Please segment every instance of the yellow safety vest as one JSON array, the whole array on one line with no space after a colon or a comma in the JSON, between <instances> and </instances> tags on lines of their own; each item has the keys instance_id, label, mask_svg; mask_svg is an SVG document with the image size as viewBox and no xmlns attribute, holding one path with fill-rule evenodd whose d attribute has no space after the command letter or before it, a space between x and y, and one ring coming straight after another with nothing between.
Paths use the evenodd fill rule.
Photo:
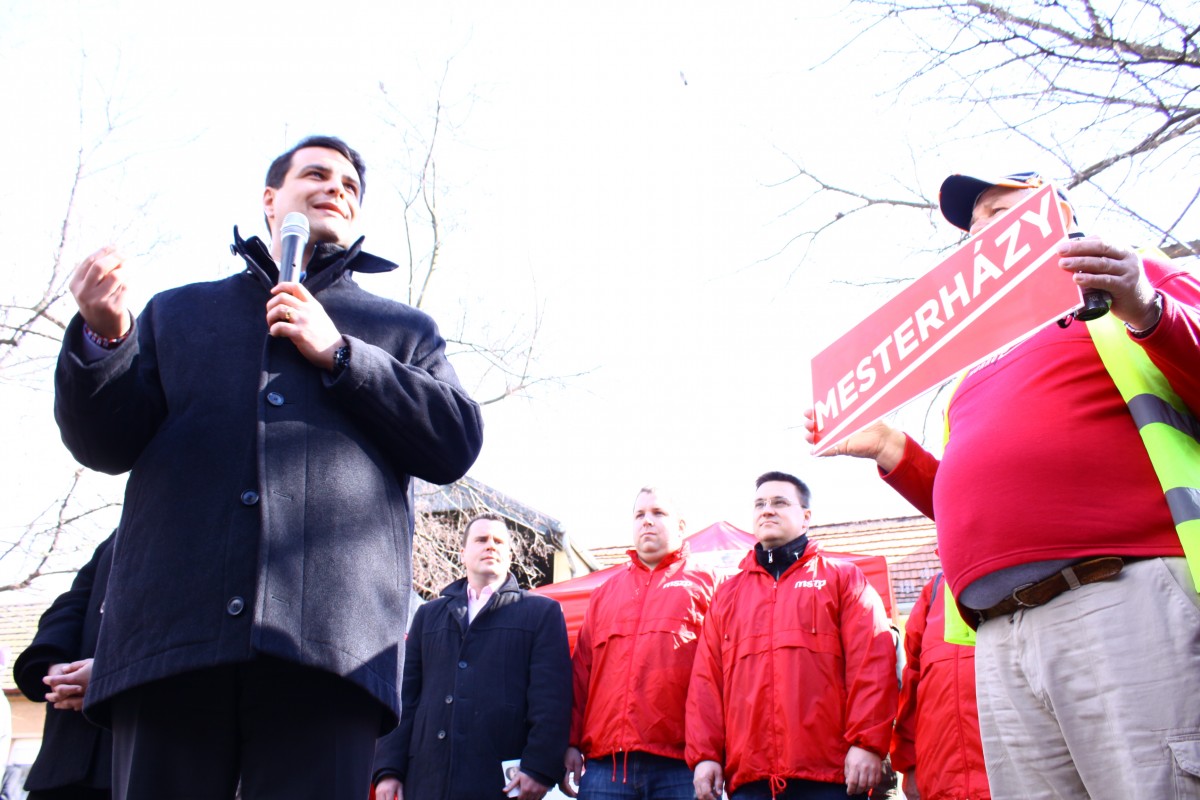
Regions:
<instances>
[{"instance_id":1,"label":"yellow safety vest","mask_svg":"<svg viewBox=\"0 0 1200 800\"><path fill-rule=\"evenodd\" d=\"M1130 339L1122 322L1110 314L1086 324L1105 368L1128 406L1161 485L1186 557L1194 583L1200 588L1200 423L1170 386L1164 375L1153 363L1142 347ZM974 645L975 632L963 619L948 588L945 593L946 611L946 642ZM947 420L946 437L950 433Z\"/></svg>"}]
</instances>

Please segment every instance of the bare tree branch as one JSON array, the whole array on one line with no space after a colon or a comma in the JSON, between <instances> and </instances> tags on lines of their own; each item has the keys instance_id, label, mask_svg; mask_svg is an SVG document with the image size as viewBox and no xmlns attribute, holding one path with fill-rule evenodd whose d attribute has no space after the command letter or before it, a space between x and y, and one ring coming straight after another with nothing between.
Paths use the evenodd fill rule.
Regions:
<instances>
[{"instance_id":1,"label":"bare tree branch","mask_svg":"<svg viewBox=\"0 0 1200 800\"><path fill-rule=\"evenodd\" d=\"M1062 166L1066 189L1087 184L1158 237L1165 253L1190 255L1198 232L1179 228L1195 224L1196 196L1161 204L1153 210L1133 206L1146 201L1120 201L1134 176L1170 171L1174 164L1181 175L1194 175L1195 142L1200 127L1200 18L1194 5L1169 6L1160 0L851 0L850 7L864 13L864 29L887 33L893 41L905 40L924 60L899 78L893 93L919 93L930 102L954 107L953 124L972 140L980 135L978 121L998 123L989 133L1015 135L1044 151ZM771 258L802 242L807 246L831 228L868 209L887 207L931 209L937 205L922 198L892 197L869 186L860 188L826 175L818 176L800 166L779 187L803 177L810 190L786 215L817 199L837 210L829 217L806 221ZM854 56L860 32L831 58Z\"/></svg>"},{"instance_id":2,"label":"bare tree branch","mask_svg":"<svg viewBox=\"0 0 1200 800\"><path fill-rule=\"evenodd\" d=\"M47 511L53 515L49 522L43 522L44 514L27 524L24 530L12 541L0 543L0 563L4 564L7 573L17 573L7 584L0 584L0 592L29 588L39 578L53 575L74 573L79 565L65 558L82 548L65 546L65 539L80 540L74 528L80 523L120 504L112 501L89 502L77 511L80 483L85 473L84 468L77 468L67 489Z\"/></svg>"},{"instance_id":3,"label":"bare tree branch","mask_svg":"<svg viewBox=\"0 0 1200 800\"><path fill-rule=\"evenodd\" d=\"M515 396L527 396L534 386L563 384L587 371L568 374L542 375L537 372L538 344L545 312L534 297L532 321L521 319L507 330L498 332L490 327L491 319L478 324L464 311L454 334L445 336L452 348L447 354L455 361L469 360L467 369L460 368L460 375L474 375L476 385L473 393L484 406ZM448 61L438 84L428 136L418 135L420 166L413 172L411 186L401 190L409 264L407 303L423 309L430 301L434 275L442 268L443 228L439 199L444 187L439 186L437 153L443 128L455 129L447 118L449 111L443 97L450 66ZM388 107L387 121L405 141L417 130L388 95L386 85L379 85ZM496 381L502 381L502 388L495 390Z\"/></svg>"}]
</instances>

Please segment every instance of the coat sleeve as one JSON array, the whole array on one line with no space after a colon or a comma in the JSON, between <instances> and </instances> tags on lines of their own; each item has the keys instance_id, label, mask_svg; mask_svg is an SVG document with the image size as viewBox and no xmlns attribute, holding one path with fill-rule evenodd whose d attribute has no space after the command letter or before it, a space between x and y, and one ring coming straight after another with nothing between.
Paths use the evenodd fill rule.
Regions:
<instances>
[{"instance_id":1,"label":"coat sleeve","mask_svg":"<svg viewBox=\"0 0 1200 800\"><path fill-rule=\"evenodd\" d=\"M731 584L725 584L721 591L717 592L703 626L688 688L685 717L685 760L692 770L702 761L715 761L724 766L726 752L722 649L725 620L722 609L723 601Z\"/></svg>"},{"instance_id":2,"label":"coat sleeve","mask_svg":"<svg viewBox=\"0 0 1200 800\"><path fill-rule=\"evenodd\" d=\"M428 613L428 606L422 606L416 612L406 639L401 694L401 717L398 727L386 735L377 740L374 764L373 784L388 776L395 777L403 783L406 777L408 758L415 718L422 691L422 632Z\"/></svg>"},{"instance_id":3,"label":"coat sleeve","mask_svg":"<svg viewBox=\"0 0 1200 800\"><path fill-rule=\"evenodd\" d=\"M569 744L580 749L583 741L584 725L593 660L592 608L598 594L594 593L583 620L576 642L575 650L572 657L572 682L573 698Z\"/></svg>"},{"instance_id":4,"label":"coat sleeve","mask_svg":"<svg viewBox=\"0 0 1200 800\"><path fill-rule=\"evenodd\" d=\"M326 378L328 386L339 398L343 405L383 442L400 468L406 473L439 485L449 484L462 477L474 462L482 447L482 412L461 386L445 354L445 343L432 320L422 315L415 318L417 342L409 354L395 354L357 338L346 336L351 352L349 364L339 376Z\"/></svg>"},{"instance_id":5,"label":"coat sleeve","mask_svg":"<svg viewBox=\"0 0 1200 800\"><path fill-rule=\"evenodd\" d=\"M40 618L37 632L29 646L20 654L13 667L14 681L27 698L35 702L45 702L47 687L42 681L53 664L71 662L85 657L83 643L85 622L93 591L103 592L106 587L97 585L98 566L107 548L112 545L112 534L96 548L91 559L77 574L69 590L58 597Z\"/></svg>"},{"instance_id":6,"label":"coat sleeve","mask_svg":"<svg viewBox=\"0 0 1200 800\"><path fill-rule=\"evenodd\" d=\"M857 566L847 563L839 581L842 593L839 624L842 647L845 658L846 716L845 742L849 746L855 746L869 750L882 758L888 754L897 707L896 647L881 599Z\"/></svg>"},{"instance_id":7,"label":"coat sleeve","mask_svg":"<svg viewBox=\"0 0 1200 800\"><path fill-rule=\"evenodd\" d=\"M572 702L571 669L570 655L565 621L561 607L556 600L529 595L544 605L530 658L529 681L527 698L528 728L525 746L521 755L521 770L548 787L560 782L564 774L564 758L568 742Z\"/></svg>"},{"instance_id":8,"label":"coat sleeve","mask_svg":"<svg viewBox=\"0 0 1200 800\"><path fill-rule=\"evenodd\" d=\"M97 361L85 362L82 355L83 320L77 313L68 326L56 368L54 413L64 444L80 464L97 471L114 475L129 471L165 417L166 403L158 377L153 340L153 301L138 319L129 338L109 355Z\"/></svg>"},{"instance_id":9,"label":"coat sleeve","mask_svg":"<svg viewBox=\"0 0 1200 800\"><path fill-rule=\"evenodd\" d=\"M916 766L915 740L917 721L917 696L920 679L922 647L933 586L938 577L926 583L906 622L905 643L906 663L903 671L896 723L892 738L891 753L893 767L899 772L910 773Z\"/></svg>"},{"instance_id":10,"label":"coat sleeve","mask_svg":"<svg viewBox=\"0 0 1200 800\"><path fill-rule=\"evenodd\" d=\"M1140 339L1133 337L1134 341L1141 344L1152 361L1161 370L1173 389L1195 416L1200 416L1200 370L1194 368L1200 356L1200 283L1188 272L1145 258L1146 271L1163 298L1163 315L1158 325L1149 335Z\"/></svg>"}]
</instances>

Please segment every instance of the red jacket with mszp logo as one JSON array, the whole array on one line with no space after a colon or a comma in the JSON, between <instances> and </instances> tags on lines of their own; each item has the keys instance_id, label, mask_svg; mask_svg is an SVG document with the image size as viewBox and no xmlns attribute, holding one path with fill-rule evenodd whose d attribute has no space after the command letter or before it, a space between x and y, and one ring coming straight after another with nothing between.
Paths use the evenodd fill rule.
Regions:
<instances>
[{"instance_id":1,"label":"red jacket with mszp logo","mask_svg":"<svg viewBox=\"0 0 1200 800\"><path fill-rule=\"evenodd\" d=\"M708 759L723 764L727 791L754 781L800 779L844 784L844 760L851 745L863 748L883 757L887 754L897 705L896 653L882 601L858 567L850 562L823 557L819 545L810 544L804 556L784 572L778 582L756 562L754 550L741 561L741 572L727 581L716 595L706 621L689 688L686 722L686 759L690 767Z\"/></svg>"},{"instance_id":2,"label":"red jacket with mszp logo","mask_svg":"<svg viewBox=\"0 0 1200 800\"><path fill-rule=\"evenodd\" d=\"M689 563L687 545L670 554L650 571L631 549L627 568L597 588L591 598L573 657L574 699L570 742L591 759L617 753L637 751L679 759L684 758L684 711L688 684L701 627L716 588L713 573Z\"/></svg>"}]
</instances>

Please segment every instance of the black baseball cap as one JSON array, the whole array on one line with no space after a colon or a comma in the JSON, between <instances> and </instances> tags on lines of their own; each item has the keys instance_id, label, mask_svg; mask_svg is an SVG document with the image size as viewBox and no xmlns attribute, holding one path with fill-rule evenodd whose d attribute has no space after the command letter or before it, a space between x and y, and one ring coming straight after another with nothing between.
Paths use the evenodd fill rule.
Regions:
<instances>
[{"instance_id":1,"label":"black baseball cap","mask_svg":"<svg viewBox=\"0 0 1200 800\"><path fill-rule=\"evenodd\" d=\"M1038 172L1029 171L1015 173L996 179L983 179L960 174L954 174L945 179L941 186L939 194L939 204L944 217L957 228L966 231L970 230L973 211L980 195L989 189L999 187L1023 189L1029 188L1036 189L1046 185L1050 182L1044 178ZM1073 207L1063 191L1056 188L1057 195L1072 208L1072 220L1075 221Z\"/></svg>"}]
</instances>

